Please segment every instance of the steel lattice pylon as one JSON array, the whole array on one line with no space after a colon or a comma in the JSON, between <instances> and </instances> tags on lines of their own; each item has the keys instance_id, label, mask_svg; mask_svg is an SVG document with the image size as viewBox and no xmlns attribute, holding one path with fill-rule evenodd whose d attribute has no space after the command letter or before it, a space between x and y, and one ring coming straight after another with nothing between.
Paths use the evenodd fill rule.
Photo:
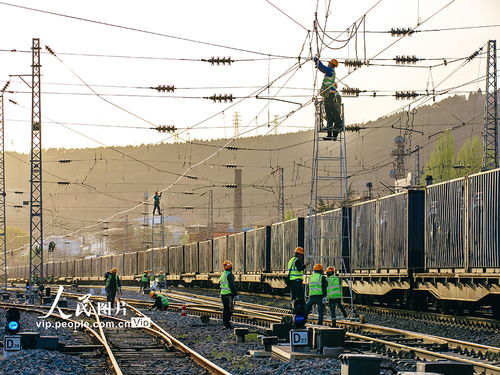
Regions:
<instances>
[{"instance_id":1,"label":"steel lattice pylon","mask_svg":"<svg viewBox=\"0 0 500 375\"><path fill-rule=\"evenodd\" d=\"M4 151L4 100L3 91L0 94L0 167L0 253L0 283L5 289L7 286L7 250L6 245L7 241L6 236L6 211L5 174Z\"/></svg>"},{"instance_id":2,"label":"steel lattice pylon","mask_svg":"<svg viewBox=\"0 0 500 375\"><path fill-rule=\"evenodd\" d=\"M487 50L486 79L485 104L483 140L484 153L483 151L483 169L485 170L494 169L499 167L498 138L498 123L497 78L496 44L496 40L489 40Z\"/></svg>"},{"instance_id":3,"label":"steel lattice pylon","mask_svg":"<svg viewBox=\"0 0 500 375\"><path fill-rule=\"evenodd\" d=\"M30 191L30 243L29 278L31 284L38 281L39 283L43 282L43 226L42 203L42 173L41 112L41 75L40 52L40 40L34 37L32 47L32 121L30 162L31 168Z\"/></svg>"}]
</instances>

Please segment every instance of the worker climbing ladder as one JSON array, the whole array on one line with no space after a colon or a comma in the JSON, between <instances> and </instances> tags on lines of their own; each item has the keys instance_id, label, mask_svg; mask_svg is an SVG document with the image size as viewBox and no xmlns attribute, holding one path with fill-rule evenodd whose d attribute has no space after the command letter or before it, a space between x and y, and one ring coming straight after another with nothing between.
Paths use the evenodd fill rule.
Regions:
<instances>
[{"instance_id":1,"label":"worker climbing ladder","mask_svg":"<svg viewBox=\"0 0 500 375\"><path fill-rule=\"evenodd\" d=\"M354 318L353 294L352 289L353 282L350 272L350 209L347 205L349 196L346 151L345 125L341 128L335 141L323 135L329 130L325 126L324 98L319 96L315 100L315 126L313 147L311 187L310 196L310 208L306 228L306 245L308 264L320 263L324 266L334 266L342 278L344 287L348 287L349 295L342 297L344 303L347 299L350 313L349 318ZM342 124L345 124L343 105L340 105L340 113L342 120Z\"/></svg>"}]
</instances>

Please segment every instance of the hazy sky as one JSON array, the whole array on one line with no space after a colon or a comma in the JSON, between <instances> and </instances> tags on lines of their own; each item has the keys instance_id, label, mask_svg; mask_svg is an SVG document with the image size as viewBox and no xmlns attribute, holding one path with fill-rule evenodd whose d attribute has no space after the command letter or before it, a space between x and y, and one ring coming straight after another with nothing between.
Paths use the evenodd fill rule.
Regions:
<instances>
[{"instance_id":1,"label":"hazy sky","mask_svg":"<svg viewBox=\"0 0 500 375\"><path fill-rule=\"evenodd\" d=\"M30 50L33 36L40 38L41 44L50 46L63 62L45 52L42 56L42 81L43 147L85 147L150 143L172 140L171 136L147 129L156 125L174 125L180 129L193 128L181 134L181 139L230 137L234 135L232 120L235 110L241 113L241 131L249 135L268 133L267 121L300 108L297 104L254 98L259 90L291 68L289 72L260 94L299 103L310 101L316 71L310 61L297 69L298 56L305 58L317 52L316 37L311 38L316 5L320 26L324 27L326 1L236 0L198 1L107 1L17 0L13 4L163 34L157 35L103 25L17 8L0 3L0 31L3 36L0 45L0 82L2 86L11 74L27 74L31 72L31 57ZM356 37L342 49L344 42L330 40L340 34L333 30L345 30L373 6L358 30L386 31L394 27L414 27L450 2L448 7L418 28L424 30L500 23L500 1L496 0L404 0L332 1L324 41L336 50L324 48L320 56L325 60L335 57L342 60L356 56ZM499 39L499 27L455 31L423 32L402 39L376 57L390 59L398 55L415 55L420 58L458 58L470 55L489 39ZM364 66L343 80L344 84L364 90L382 90L391 95L396 90L425 90L453 73L462 62L431 69L423 68ZM15 100L19 105L5 101L6 145L8 150L28 151L30 142L31 95L29 87L14 76L5 98ZM347 123L371 120L390 112L406 103L382 96L377 97L344 98ZM360 33L357 38L357 51L360 58L375 56L398 39L388 34ZM477 58L451 76L438 88L452 87L484 76L484 59ZM280 132L307 129L313 125L312 107L308 106L294 114L280 126ZM236 97L251 97L233 105L198 98L214 94L232 94ZM206 62L188 60L208 59L214 56L239 60L228 66L213 66ZM159 93L147 87L173 84L177 89L172 93ZM94 95L76 75L105 98L132 113L123 111ZM166 35L232 47L236 50L171 38ZM342 63L336 71L340 79L350 72ZM459 90L476 90L485 84L480 81ZM126 56L130 58L81 56L83 54ZM431 60L417 63L421 67L443 62ZM371 60L372 64L395 64L391 61ZM80 124L112 125L117 127L84 126ZM268 57L269 53L290 58Z\"/></svg>"}]
</instances>

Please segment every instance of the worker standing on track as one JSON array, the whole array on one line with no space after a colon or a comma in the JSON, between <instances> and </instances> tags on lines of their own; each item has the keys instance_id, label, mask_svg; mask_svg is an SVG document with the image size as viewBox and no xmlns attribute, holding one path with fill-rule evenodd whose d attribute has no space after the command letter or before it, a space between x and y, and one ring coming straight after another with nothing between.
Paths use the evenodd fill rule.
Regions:
<instances>
[{"instance_id":1,"label":"worker standing on track","mask_svg":"<svg viewBox=\"0 0 500 375\"><path fill-rule=\"evenodd\" d=\"M111 302L111 307L113 307L115 300L116 293L118 292L122 295L121 286L121 281L117 274L118 271L116 267L113 268L112 268L106 280L106 287L105 287L107 298L107 302Z\"/></svg>"},{"instance_id":2,"label":"worker standing on track","mask_svg":"<svg viewBox=\"0 0 500 375\"><path fill-rule=\"evenodd\" d=\"M161 293L162 289L166 289L165 280L166 280L166 276L164 272L165 271L160 271L160 274L158 276L158 288Z\"/></svg>"},{"instance_id":3,"label":"worker standing on track","mask_svg":"<svg viewBox=\"0 0 500 375\"><path fill-rule=\"evenodd\" d=\"M336 305L342 311L344 318L347 318L347 313L344 306L341 304L342 298L342 286L339 277L335 275L335 268L331 266L327 268L327 284L328 282L327 291L327 297L329 305L332 323L332 327L336 327Z\"/></svg>"},{"instance_id":4,"label":"worker standing on track","mask_svg":"<svg viewBox=\"0 0 500 375\"><path fill-rule=\"evenodd\" d=\"M304 262L304 249L301 247L297 247L295 250L294 257L291 258L288 263L288 271L287 282L286 282L290 289L291 297L292 301L299 299L305 301L305 295L303 282L304 276L304 270L307 266Z\"/></svg>"},{"instance_id":5,"label":"worker standing on track","mask_svg":"<svg viewBox=\"0 0 500 375\"><path fill-rule=\"evenodd\" d=\"M169 305L169 301L167 297L165 295L152 291L149 293L149 297L155 299L155 300L154 304L147 310L151 310L155 308L160 311L165 311L167 310Z\"/></svg>"},{"instance_id":6,"label":"worker standing on track","mask_svg":"<svg viewBox=\"0 0 500 375\"><path fill-rule=\"evenodd\" d=\"M221 298L223 305L223 326L231 330L232 326L230 322L232 313L234 308L234 300L237 295L237 290L236 288L234 275L232 273L232 263L229 261L224 261L223 265L224 271L220 277L220 292Z\"/></svg>"},{"instance_id":7,"label":"worker standing on track","mask_svg":"<svg viewBox=\"0 0 500 375\"><path fill-rule=\"evenodd\" d=\"M318 325L323 325L323 299L327 294L327 289L328 283L323 273L323 268L321 264L316 264L313 269L313 272L310 277L309 282L309 298L307 302L305 307L306 315L310 314L313 305L318 305Z\"/></svg>"},{"instance_id":8,"label":"worker standing on track","mask_svg":"<svg viewBox=\"0 0 500 375\"><path fill-rule=\"evenodd\" d=\"M155 275L153 271L151 269L149 272L149 281L148 285L150 289L154 289L156 285L155 284Z\"/></svg>"},{"instance_id":9,"label":"worker standing on track","mask_svg":"<svg viewBox=\"0 0 500 375\"><path fill-rule=\"evenodd\" d=\"M325 140L336 140L338 133L342 130L343 122L340 114L341 102L341 97L337 90L337 85L335 82L336 73L334 68L338 67L338 61L335 59L330 60L327 67L319 61L318 57L315 56L313 59L318 69L325 74L320 91L324 99L324 105L327 121L327 137L323 138Z\"/></svg>"},{"instance_id":10,"label":"worker standing on track","mask_svg":"<svg viewBox=\"0 0 500 375\"><path fill-rule=\"evenodd\" d=\"M162 216L160 208L160 201L162 193L155 192L154 199L154 204L153 215L155 214L156 210L158 211L158 215Z\"/></svg>"},{"instance_id":11,"label":"worker standing on track","mask_svg":"<svg viewBox=\"0 0 500 375\"><path fill-rule=\"evenodd\" d=\"M144 270L140 280L140 292L144 292L145 290L149 288L149 279L147 270Z\"/></svg>"}]
</instances>

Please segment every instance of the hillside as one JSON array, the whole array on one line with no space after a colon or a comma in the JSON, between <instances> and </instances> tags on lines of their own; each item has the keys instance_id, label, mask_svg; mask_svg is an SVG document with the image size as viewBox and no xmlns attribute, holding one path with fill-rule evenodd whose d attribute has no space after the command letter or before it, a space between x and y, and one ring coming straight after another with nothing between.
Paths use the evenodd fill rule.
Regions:
<instances>
[{"instance_id":1,"label":"hillside","mask_svg":"<svg viewBox=\"0 0 500 375\"><path fill-rule=\"evenodd\" d=\"M313 131L303 131L295 133L261 136L237 139L230 145L240 148L236 151L224 149L211 157L226 141L222 140L109 148L77 149L49 149L44 152L44 217L45 235L67 233L88 225L92 225L118 212L140 205L125 215L118 215L108 224L95 226L85 233L99 233L105 228L119 227L126 221L137 224L142 220L144 192L148 192L151 197L155 190L165 190L162 201L168 215L185 224L207 224L208 190L214 189L214 222L221 223L220 228L231 226L233 221L233 189L223 186L234 183L234 169L224 165L234 164L243 170L243 225L249 227L276 222L277 208L278 180L276 170L277 166L284 166L286 208L295 210L300 216L308 211ZM408 117L405 111L360 125L365 128L357 133L349 133L347 146L348 164L351 186L358 195L363 196L368 180L373 183L375 196L388 194L393 183L389 175L393 159L390 154L396 137L407 124L411 124L412 116ZM423 167L439 135L433 135L451 127L458 147L471 135L481 135L484 97L478 93L468 97L456 96L418 108L413 119L414 130L411 134L411 144L423 146L420 158ZM22 203L29 200L29 156L10 152L6 156L6 176L9 224L27 230L29 226L29 208ZM208 159L187 173L197 179L183 177L173 185L185 169ZM414 164L412 155L405 163L410 171ZM335 152L339 142L333 142L327 147ZM58 185L58 181L70 181L70 186ZM65 164L58 160L71 160ZM148 212L152 212L152 206L148 206Z\"/></svg>"}]
</instances>

